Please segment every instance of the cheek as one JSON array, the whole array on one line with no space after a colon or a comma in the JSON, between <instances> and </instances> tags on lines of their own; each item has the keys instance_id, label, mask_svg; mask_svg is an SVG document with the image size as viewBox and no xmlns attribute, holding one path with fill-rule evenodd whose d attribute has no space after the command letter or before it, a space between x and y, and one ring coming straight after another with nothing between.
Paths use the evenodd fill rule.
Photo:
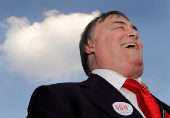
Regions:
<instances>
[{"instance_id":1,"label":"cheek","mask_svg":"<svg viewBox=\"0 0 170 118\"><path fill-rule=\"evenodd\" d=\"M138 43L140 52L142 53L143 47L143 45L140 39L138 39Z\"/></svg>"},{"instance_id":2,"label":"cheek","mask_svg":"<svg viewBox=\"0 0 170 118\"><path fill-rule=\"evenodd\" d=\"M116 44L120 42L122 40L123 40L126 35L126 33L113 31L109 33L108 33L107 37L108 41L113 42L117 43Z\"/></svg>"},{"instance_id":3,"label":"cheek","mask_svg":"<svg viewBox=\"0 0 170 118\"><path fill-rule=\"evenodd\" d=\"M109 35L108 34L106 40L105 44L106 42L106 47L108 51L109 52L113 54L111 55L115 55L113 56L117 55L117 54L121 49L120 44L121 46L121 40L123 39L123 35L120 33L112 33Z\"/></svg>"},{"instance_id":4,"label":"cheek","mask_svg":"<svg viewBox=\"0 0 170 118\"><path fill-rule=\"evenodd\" d=\"M138 44L142 49L143 47L143 45L141 40L139 38L138 40Z\"/></svg>"}]
</instances>

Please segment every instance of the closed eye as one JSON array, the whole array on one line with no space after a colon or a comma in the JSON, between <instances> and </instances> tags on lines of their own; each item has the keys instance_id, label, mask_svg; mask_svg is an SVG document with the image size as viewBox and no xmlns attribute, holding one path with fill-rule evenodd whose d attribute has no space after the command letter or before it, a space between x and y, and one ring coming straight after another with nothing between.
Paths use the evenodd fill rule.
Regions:
<instances>
[{"instance_id":1,"label":"closed eye","mask_svg":"<svg viewBox=\"0 0 170 118\"><path fill-rule=\"evenodd\" d=\"M124 28L122 27L116 27L119 28Z\"/></svg>"},{"instance_id":2,"label":"closed eye","mask_svg":"<svg viewBox=\"0 0 170 118\"><path fill-rule=\"evenodd\" d=\"M122 27L117 27L112 30L117 29L125 29Z\"/></svg>"}]
</instances>

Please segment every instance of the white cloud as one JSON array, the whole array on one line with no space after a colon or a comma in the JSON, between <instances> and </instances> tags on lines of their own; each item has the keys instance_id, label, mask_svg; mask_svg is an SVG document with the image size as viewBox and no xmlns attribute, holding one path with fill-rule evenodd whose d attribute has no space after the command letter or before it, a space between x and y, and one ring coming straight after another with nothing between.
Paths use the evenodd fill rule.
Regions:
<instances>
[{"instance_id":1,"label":"white cloud","mask_svg":"<svg viewBox=\"0 0 170 118\"><path fill-rule=\"evenodd\" d=\"M0 22L0 27L2 28L6 28L8 27L4 24Z\"/></svg>"},{"instance_id":2,"label":"white cloud","mask_svg":"<svg viewBox=\"0 0 170 118\"><path fill-rule=\"evenodd\" d=\"M13 71L21 74L27 77L31 81L35 80L45 80L49 79L54 80L60 79L64 76L81 71L82 69L80 60L78 44L79 44L80 36L82 32L85 27L89 22L91 20L99 14L98 10L91 13L93 14L71 13L67 15L59 13L56 9L43 13L46 17L43 22L35 22L30 26L29 20L25 17L20 18L13 16L6 20L9 25L8 28L5 42L0 48L3 53L1 56L1 63L5 64L9 69Z\"/></svg>"},{"instance_id":3,"label":"white cloud","mask_svg":"<svg viewBox=\"0 0 170 118\"><path fill-rule=\"evenodd\" d=\"M59 11L55 10L49 10L51 11L47 11L43 12L43 15L47 17L57 16L57 14L60 14L61 15Z\"/></svg>"}]
</instances>

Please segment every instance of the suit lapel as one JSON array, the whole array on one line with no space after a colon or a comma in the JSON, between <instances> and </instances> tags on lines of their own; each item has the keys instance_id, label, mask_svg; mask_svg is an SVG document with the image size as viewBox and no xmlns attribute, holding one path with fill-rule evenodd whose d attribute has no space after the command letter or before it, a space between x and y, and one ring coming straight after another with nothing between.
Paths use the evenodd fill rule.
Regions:
<instances>
[{"instance_id":1,"label":"suit lapel","mask_svg":"<svg viewBox=\"0 0 170 118\"><path fill-rule=\"evenodd\" d=\"M121 115L114 110L112 106L113 103L118 102L124 102L129 104L133 107L133 111L131 115L127 116L126 117L128 118L132 117L131 118L137 117L138 118L142 118L142 117L138 111L136 109L119 91L106 81L106 80L99 76L95 74L91 74L87 80L81 83L81 86L83 86L82 92L94 103L99 107L112 116L112 117L121 118L122 118L126 116Z\"/></svg>"},{"instance_id":2,"label":"suit lapel","mask_svg":"<svg viewBox=\"0 0 170 118\"><path fill-rule=\"evenodd\" d=\"M166 118L165 117L164 109L169 115L170 113L170 106L169 106L161 101L157 98L154 96L153 96L156 100L158 103L160 107L162 118Z\"/></svg>"}]
</instances>

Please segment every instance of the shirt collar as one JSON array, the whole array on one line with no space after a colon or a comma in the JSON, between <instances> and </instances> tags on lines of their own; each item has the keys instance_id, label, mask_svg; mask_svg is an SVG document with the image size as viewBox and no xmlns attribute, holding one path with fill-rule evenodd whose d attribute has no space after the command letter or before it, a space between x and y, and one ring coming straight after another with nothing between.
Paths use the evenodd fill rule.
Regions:
<instances>
[{"instance_id":1,"label":"shirt collar","mask_svg":"<svg viewBox=\"0 0 170 118\"><path fill-rule=\"evenodd\" d=\"M105 69L96 69L91 72L94 74L96 74L102 77L112 85L118 90L120 90L127 78L116 72L111 70ZM134 80L138 81L140 84L141 82L141 78L138 78Z\"/></svg>"}]
</instances>

